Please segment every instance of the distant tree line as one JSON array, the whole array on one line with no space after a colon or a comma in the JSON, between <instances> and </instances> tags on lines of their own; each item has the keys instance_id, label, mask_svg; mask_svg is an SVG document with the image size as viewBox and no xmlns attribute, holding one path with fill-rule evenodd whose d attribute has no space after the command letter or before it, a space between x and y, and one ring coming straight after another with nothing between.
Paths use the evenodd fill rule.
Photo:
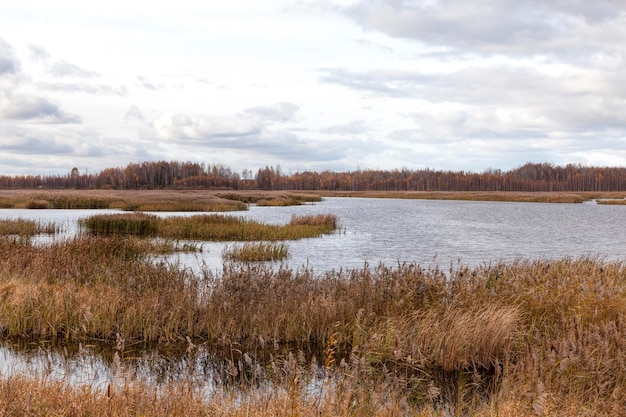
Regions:
<instances>
[{"instance_id":1,"label":"distant tree line","mask_svg":"<svg viewBox=\"0 0 626 417\"><path fill-rule=\"evenodd\" d=\"M194 162L174 162L160 161L152 162L132 163L123 168L107 168L98 173L80 173L77 168L72 168L67 175L50 175L0 176L0 189L35 188L58 189L66 188L85 189L230 189L352 191L521 191L525 192L542 191L626 191L626 167L590 167L577 164L557 166L547 163L529 163L509 171L490 169L480 173L461 171L447 171L426 169L360 170L342 172L324 171L320 172L308 171L285 174L281 169L267 166L254 173L246 169L239 173L221 164L202 164Z\"/></svg>"}]
</instances>

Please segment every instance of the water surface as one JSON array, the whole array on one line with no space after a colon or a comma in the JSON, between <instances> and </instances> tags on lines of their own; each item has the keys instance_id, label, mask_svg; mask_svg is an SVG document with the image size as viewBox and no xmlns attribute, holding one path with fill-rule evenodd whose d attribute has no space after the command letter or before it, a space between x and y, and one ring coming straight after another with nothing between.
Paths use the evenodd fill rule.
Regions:
<instances>
[{"instance_id":1,"label":"water surface","mask_svg":"<svg viewBox=\"0 0 626 417\"><path fill-rule=\"evenodd\" d=\"M392 266L400 262L416 262L426 267L439 265L443 269L451 264L473 266L521 258L536 259L553 259L566 257L597 256L607 260L623 260L626 253L626 234L623 229L626 216L626 206L586 204L561 204L342 198L327 198L322 202L310 205L287 207L250 207L249 211L228 214L276 224L286 224L294 214L299 215L332 213L338 217L342 229L336 233L321 237L288 242L291 256L283 265L296 269L306 266L320 272L342 268L362 268L367 263L374 265L380 262ZM0 374L5 375L18 374L35 375L64 380L77 384L90 384L99 389L125 375L93 351L81 351L70 354L49 349L41 344L30 349L16 348L5 341L0 346ZM182 375L196 379L208 392L214 388L216 361L207 353L200 352L192 358L170 361L165 357L149 353L133 362L133 368L124 368L144 380L158 383L175 380ZM63 231L59 238L66 238L78 233L78 220L99 213L107 213L115 210L0 210L0 218L22 218L56 223ZM170 261L180 261L182 266L197 269L205 267L215 271L221 271L223 247L234 243L201 242L204 252L167 256ZM195 215L199 213L155 213L160 216Z\"/></svg>"},{"instance_id":2,"label":"water surface","mask_svg":"<svg viewBox=\"0 0 626 417\"><path fill-rule=\"evenodd\" d=\"M470 266L522 258L537 259L553 259L565 257L596 256L610 260L621 260L626 254L626 234L622 231L626 218L626 206L586 204L449 201L391 199L327 198L322 202L309 205L286 207L263 207L251 206L248 211L227 213L268 223L287 224L293 215L321 214L330 213L338 217L341 228L336 234L287 242L291 256L283 265L296 269L306 266L319 272L342 268L362 268L366 262L372 265L381 262L392 266L400 262L416 262L425 266L446 266L459 263ZM0 218L26 218L55 222L61 225L65 236L77 233L77 219L113 210L0 210ZM200 242L204 250L200 253L175 255L168 257L194 269L206 267L213 271L221 271L223 247L237 243ZM161 216L194 215L199 213L154 213Z\"/></svg>"}]
</instances>

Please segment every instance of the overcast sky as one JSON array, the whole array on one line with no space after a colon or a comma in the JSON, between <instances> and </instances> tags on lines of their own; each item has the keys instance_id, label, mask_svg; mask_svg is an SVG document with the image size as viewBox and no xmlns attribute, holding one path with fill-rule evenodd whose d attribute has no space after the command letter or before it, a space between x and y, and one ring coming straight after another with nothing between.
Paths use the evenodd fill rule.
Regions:
<instances>
[{"instance_id":1,"label":"overcast sky","mask_svg":"<svg viewBox=\"0 0 626 417\"><path fill-rule=\"evenodd\" d=\"M82 172L97 172L106 167L122 167L131 162L171 160L224 164L238 171L279 164L283 171L424 168L481 172L489 168L511 169L528 162L609 166L626 165L626 0L322 0L134 1L2 0L0 7L0 174L66 174L75 166Z\"/></svg>"}]
</instances>

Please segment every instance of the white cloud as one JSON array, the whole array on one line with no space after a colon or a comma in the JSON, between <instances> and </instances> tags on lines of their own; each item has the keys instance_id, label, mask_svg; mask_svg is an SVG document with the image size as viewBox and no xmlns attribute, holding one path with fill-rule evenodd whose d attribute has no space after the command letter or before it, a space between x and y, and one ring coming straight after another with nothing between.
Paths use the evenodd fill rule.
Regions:
<instances>
[{"instance_id":1,"label":"white cloud","mask_svg":"<svg viewBox=\"0 0 626 417\"><path fill-rule=\"evenodd\" d=\"M19 70L20 64L15 55L13 47L5 41L0 37L0 76L7 74L15 73Z\"/></svg>"},{"instance_id":2,"label":"white cloud","mask_svg":"<svg viewBox=\"0 0 626 417\"><path fill-rule=\"evenodd\" d=\"M237 170L277 164L288 170L417 167L481 170L487 167L508 168L528 162L626 162L626 5L623 0L573 1L493 0L275 0L257 3L241 0L218 3L179 2L150 4L113 2L98 8L67 1L8 0L0 17L0 116L3 122L1 164L26 163L24 144L51 151L53 158L37 151L29 153L34 169L67 172L77 157L90 167L116 166L144 159L183 159L225 163Z\"/></svg>"},{"instance_id":3,"label":"white cloud","mask_svg":"<svg viewBox=\"0 0 626 417\"><path fill-rule=\"evenodd\" d=\"M66 113L56 104L44 98L28 94L6 94L0 97L0 119L6 119L26 121L37 123L52 124L81 123L80 117L76 115Z\"/></svg>"},{"instance_id":4,"label":"white cloud","mask_svg":"<svg viewBox=\"0 0 626 417\"><path fill-rule=\"evenodd\" d=\"M58 77L65 77L88 78L97 77L99 74L93 71L75 65L63 60L52 63L49 66L49 71L53 76Z\"/></svg>"},{"instance_id":5,"label":"white cloud","mask_svg":"<svg viewBox=\"0 0 626 417\"><path fill-rule=\"evenodd\" d=\"M448 47L462 53L545 54L568 55L575 49L579 52L600 47L605 48L622 44L626 34L624 23L624 5L622 1L601 0L586 2L563 0L548 1L530 0L505 0L501 1L481 0L466 2L455 0L425 1L390 0L364 0L346 9L346 14L365 28L380 31L389 35L412 39L420 42ZM610 40L604 35L608 30L614 35Z\"/></svg>"}]
</instances>

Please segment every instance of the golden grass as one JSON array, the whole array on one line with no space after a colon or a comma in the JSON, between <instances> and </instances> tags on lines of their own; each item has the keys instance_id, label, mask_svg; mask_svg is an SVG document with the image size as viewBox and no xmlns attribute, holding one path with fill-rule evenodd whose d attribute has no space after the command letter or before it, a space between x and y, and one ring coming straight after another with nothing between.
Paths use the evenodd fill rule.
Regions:
<instances>
[{"instance_id":1,"label":"golden grass","mask_svg":"<svg viewBox=\"0 0 626 417\"><path fill-rule=\"evenodd\" d=\"M249 392L243 396L228 392L215 394L208 399L203 398L190 383L172 384L161 387L150 386L136 382L129 382L122 385L108 385L100 391L89 386L73 387L63 382L11 377L0 380L0 413L4 416L107 416L165 416L196 417L216 416L225 417L257 417L312 416L331 417L346 415L357 417L376 416L387 417L405 415L420 417L443 416L441 412L429 410L420 411L412 409L402 397L393 392L393 386L371 386L372 392L366 387L327 387L309 392L301 387L302 383L296 378L270 391L259 391Z\"/></svg>"},{"instance_id":2,"label":"golden grass","mask_svg":"<svg viewBox=\"0 0 626 417\"><path fill-rule=\"evenodd\" d=\"M219 241L271 241L301 239L333 233L337 227L337 218L333 215L296 216L287 225L271 225L239 217L214 214L210 215L198 215L187 217L173 216L164 218L142 213L132 214L109 214L95 215L80 221L81 225L85 227L90 233L102 235L118 235L158 236L176 239Z\"/></svg>"},{"instance_id":3,"label":"golden grass","mask_svg":"<svg viewBox=\"0 0 626 417\"><path fill-rule=\"evenodd\" d=\"M201 276L151 261L137 239L83 237L39 248L20 241L0 240L0 326L5 337L75 341L102 340L114 346L118 334L128 342L187 346L189 342L226 347L241 359L223 356L233 364L233 374L245 379L246 358L269 357L268 362L257 363L278 384L274 390L254 392L219 404L203 400L191 390L188 398L165 390L155 401L153 388L130 385L119 392L119 414L144 412L157 415L163 410L129 408L151 396L155 404L165 400L172 411L179 396L198 409L178 411L181 415L211 410L217 415L256 415L253 410L263 410L271 415L438 415L444 403L459 415L626 415L626 266L593 258L523 261L445 271L407 264L314 274L311 270L270 269L260 265L226 265L219 276L206 272ZM40 402L58 391L67 393L67 407L78 407L83 394L102 408L101 397L86 389L66 390L37 380L27 391L41 389ZM299 352L325 353L323 382L313 394L304 390L314 373L308 360L300 360ZM16 400L2 388L0 409L22 411L27 399ZM53 403L41 406L41 410L58 410ZM295 355L275 356L286 349Z\"/></svg>"},{"instance_id":4,"label":"golden grass","mask_svg":"<svg viewBox=\"0 0 626 417\"><path fill-rule=\"evenodd\" d=\"M236 201L218 197L216 192L164 190L126 190L122 191L108 190L49 190L43 191L21 190L0 190L0 208L61 209L102 209L107 208L131 211L199 211L203 212L247 210L247 205L240 201Z\"/></svg>"},{"instance_id":5,"label":"golden grass","mask_svg":"<svg viewBox=\"0 0 626 417\"><path fill-rule=\"evenodd\" d=\"M268 207L275 206L273 207L280 206L296 206L304 204L299 200L294 199L290 198L275 198L277 199L265 200L260 200L256 203L258 207L259 206L264 206Z\"/></svg>"},{"instance_id":6,"label":"golden grass","mask_svg":"<svg viewBox=\"0 0 626 417\"><path fill-rule=\"evenodd\" d=\"M618 198L614 199L601 199L597 200L597 204L612 205L626 205L626 199L624 198Z\"/></svg>"},{"instance_id":7,"label":"golden grass","mask_svg":"<svg viewBox=\"0 0 626 417\"><path fill-rule=\"evenodd\" d=\"M271 241L290 240L308 238L332 233L336 230L336 217L331 215L335 222L311 224L290 223L285 225L276 225L266 224L240 217L217 215L194 216L185 218L168 217L162 220L159 227L159 234L166 237L185 239L221 241Z\"/></svg>"},{"instance_id":8,"label":"golden grass","mask_svg":"<svg viewBox=\"0 0 626 417\"><path fill-rule=\"evenodd\" d=\"M0 220L0 236L16 235L22 237L31 237L37 234L54 234L58 232L58 227L53 223L45 223L19 218L17 219L6 219Z\"/></svg>"},{"instance_id":9,"label":"golden grass","mask_svg":"<svg viewBox=\"0 0 626 417\"><path fill-rule=\"evenodd\" d=\"M323 200L319 195L307 193L295 192L271 191L231 191L227 192L220 192L216 194L219 197L231 200L243 202L247 204L256 204L262 206L277 206L298 205L305 203L319 202Z\"/></svg>"},{"instance_id":10,"label":"golden grass","mask_svg":"<svg viewBox=\"0 0 626 417\"><path fill-rule=\"evenodd\" d=\"M126 235L143 236L153 236L157 235L157 231L159 219L156 215L141 213L127 214L121 213L119 214L104 214L91 216L85 219L80 219L79 224L93 234L106 236L117 235L128 236Z\"/></svg>"},{"instance_id":11,"label":"golden grass","mask_svg":"<svg viewBox=\"0 0 626 417\"><path fill-rule=\"evenodd\" d=\"M116 208L132 211L220 211L247 210L247 204L284 205L299 202L319 202L324 197L397 198L412 199L530 202L561 203L579 203L595 199L626 199L626 192L406 192L384 191L356 191L352 192L332 191L309 191L305 193L292 191L242 191L232 190L228 191L206 190L47 190L43 191L23 190L0 190L0 208L106 208Z\"/></svg>"},{"instance_id":12,"label":"golden grass","mask_svg":"<svg viewBox=\"0 0 626 417\"><path fill-rule=\"evenodd\" d=\"M222 257L227 260L242 262L252 262L273 261L277 261L285 259L289 256L287 245L283 243L267 242L256 242L254 243L244 243L243 245L230 247L226 247L223 252Z\"/></svg>"}]
</instances>

